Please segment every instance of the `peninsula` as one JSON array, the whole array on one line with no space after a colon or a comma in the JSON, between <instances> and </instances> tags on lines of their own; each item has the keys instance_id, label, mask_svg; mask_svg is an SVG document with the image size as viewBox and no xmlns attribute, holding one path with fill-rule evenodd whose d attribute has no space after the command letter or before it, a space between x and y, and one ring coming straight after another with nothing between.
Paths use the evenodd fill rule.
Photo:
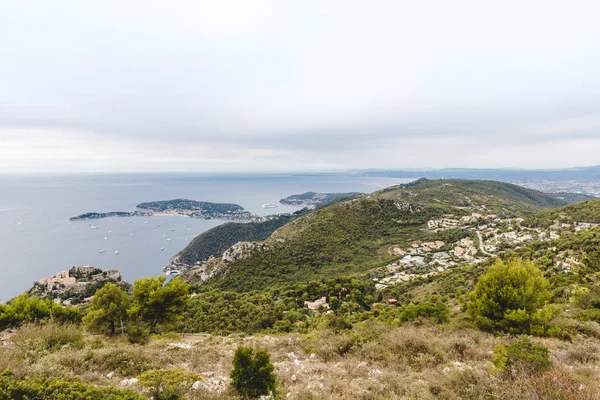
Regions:
<instances>
[{"instance_id":1,"label":"peninsula","mask_svg":"<svg viewBox=\"0 0 600 400\"><path fill-rule=\"evenodd\" d=\"M182 215L194 218L211 219L220 219L243 222L261 222L269 219L272 217L265 217L254 214L246 210L240 205L228 203L215 203L191 200L187 199L176 199L172 200L158 201L140 203L136 206L139 210L129 212L117 211L101 213L95 212L90 212L69 218L71 221L106 218L109 217L125 217L142 216L146 217L156 215Z\"/></svg>"}]
</instances>

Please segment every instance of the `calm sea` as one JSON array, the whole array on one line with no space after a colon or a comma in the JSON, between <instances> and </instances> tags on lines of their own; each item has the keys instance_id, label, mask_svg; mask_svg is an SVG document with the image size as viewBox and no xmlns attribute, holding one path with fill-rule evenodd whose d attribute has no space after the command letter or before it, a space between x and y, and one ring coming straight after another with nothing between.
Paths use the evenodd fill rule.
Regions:
<instances>
[{"instance_id":1,"label":"calm sea","mask_svg":"<svg viewBox=\"0 0 600 400\"><path fill-rule=\"evenodd\" d=\"M118 269L123 273L124 279L131 282L138 277L159 275L163 265L197 235L224 222L219 220L204 220L182 217L118 218L71 222L68 218L87 212L130 211L135 209L135 205L146 201L185 198L203 201L236 203L257 214L289 212L297 209L282 205L274 209L263 209L261 204L275 202L289 195L308 191L327 192L342 192L355 191L369 193L391 185L409 181L404 179L354 177L343 175L243 176L172 175L162 174L152 175L137 174L131 175L13 176L0 176L0 301L6 301L28 289L38 279L78 265L93 265L102 269Z\"/></svg>"}]
</instances>

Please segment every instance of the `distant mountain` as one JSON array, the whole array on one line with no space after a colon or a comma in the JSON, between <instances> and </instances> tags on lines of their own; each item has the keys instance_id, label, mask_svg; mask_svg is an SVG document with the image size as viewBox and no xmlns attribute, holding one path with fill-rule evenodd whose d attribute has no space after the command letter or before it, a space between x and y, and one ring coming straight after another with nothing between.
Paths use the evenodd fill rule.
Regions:
<instances>
[{"instance_id":1,"label":"distant mountain","mask_svg":"<svg viewBox=\"0 0 600 400\"><path fill-rule=\"evenodd\" d=\"M223 289L251 290L298 282L305 282L315 278L351 275L381 266L395 258L388 250L393 246L408 246L414 240L435 240L440 236L427 228L427 221L444 216L465 216L474 212L496 214L501 217L525 216L552 207L562 206L566 203L545 193L510 184L492 181L446 180L421 179L412 183L388 188L366 197L337 203L305 215L281 227L268 239L257 245L238 246L229 250L227 260L214 260L204 272L204 278L209 277L208 284Z\"/></svg>"},{"instance_id":2,"label":"distant mountain","mask_svg":"<svg viewBox=\"0 0 600 400\"><path fill-rule=\"evenodd\" d=\"M431 179L467 179L490 180L538 180L542 179L557 180L573 179L580 178L595 179L600 178L600 165L595 166L561 169L481 169L455 168L423 170L376 170L354 171L354 174L358 176L369 176L403 178L416 178L423 177Z\"/></svg>"}]
</instances>

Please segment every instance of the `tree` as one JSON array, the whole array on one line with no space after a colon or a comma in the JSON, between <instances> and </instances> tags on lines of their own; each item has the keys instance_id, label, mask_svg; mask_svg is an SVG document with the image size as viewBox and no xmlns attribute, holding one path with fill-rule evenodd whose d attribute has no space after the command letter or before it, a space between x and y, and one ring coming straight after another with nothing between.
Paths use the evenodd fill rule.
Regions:
<instances>
[{"instance_id":1,"label":"tree","mask_svg":"<svg viewBox=\"0 0 600 400\"><path fill-rule=\"evenodd\" d=\"M123 321L127 316L127 312L130 302L128 294L122 290L119 286L113 283L107 283L104 287L97 291L92 300L91 305L87 314L83 319L87 329L91 332L108 332L114 336L118 324L122 325Z\"/></svg>"},{"instance_id":2,"label":"tree","mask_svg":"<svg viewBox=\"0 0 600 400\"><path fill-rule=\"evenodd\" d=\"M242 396L248 398L255 398L275 392L276 384L276 377L274 373L274 367L270 360L270 355L266 349L260 349L255 352L252 348L241 346L235 351L233 362L233 369L230 376L232 379L232 384L235 390Z\"/></svg>"},{"instance_id":3,"label":"tree","mask_svg":"<svg viewBox=\"0 0 600 400\"><path fill-rule=\"evenodd\" d=\"M470 294L471 302L468 307L468 313L479 328L486 331L503 331L513 333L531 333L532 319L534 315L550 297L547 280L543 277L542 272L529 261L525 262L519 259L514 259L506 263L499 260L482 276L476 285L474 291Z\"/></svg>"},{"instance_id":4,"label":"tree","mask_svg":"<svg viewBox=\"0 0 600 400\"><path fill-rule=\"evenodd\" d=\"M134 283L133 290L134 304L130 311L130 315L138 317L149 323L151 333L155 333L158 323L168 323L176 321L181 315L188 300L189 285L178 276L164 286L165 276L138 279Z\"/></svg>"}]
</instances>

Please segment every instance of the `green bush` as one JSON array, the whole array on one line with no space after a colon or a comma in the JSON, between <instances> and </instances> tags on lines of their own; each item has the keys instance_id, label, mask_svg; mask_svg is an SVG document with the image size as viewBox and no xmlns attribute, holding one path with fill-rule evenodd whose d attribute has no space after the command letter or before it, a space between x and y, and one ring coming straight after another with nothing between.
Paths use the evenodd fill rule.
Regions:
<instances>
[{"instance_id":1,"label":"green bush","mask_svg":"<svg viewBox=\"0 0 600 400\"><path fill-rule=\"evenodd\" d=\"M27 358L36 358L59 350L64 346L80 349L84 347L84 338L80 328L72 325L43 324L45 325L28 324L21 327L11 339L22 357Z\"/></svg>"},{"instance_id":2,"label":"green bush","mask_svg":"<svg viewBox=\"0 0 600 400\"><path fill-rule=\"evenodd\" d=\"M533 374L550 370L553 365L549 357L549 351L544 345L535 344L528 336L522 336L515 342L508 345L500 345L495 348L493 355L492 360L496 370L509 374L514 374L523 372L529 374Z\"/></svg>"},{"instance_id":3,"label":"green bush","mask_svg":"<svg viewBox=\"0 0 600 400\"><path fill-rule=\"evenodd\" d=\"M270 356L266 349L260 349L255 351L249 347L239 346L235 352L233 362L233 369L231 373L232 385L237 392L242 396L246 398L254 398L272 393L275 393L276 385L276 377L274 373L274 367L270 360Z\"/></svg>"},{"instance_id":4,"label":"green bush","mask_svg":"<svg viewBox=\"0 0 600 400\"><path fill-rule=\"evenodd\" d=\"M150 339L150 329L144 323L139 321L137 322L132 321L128 324L126 334L128 341L133 344L139 344L144 345L148 343Z\"/></svg>"},{"instance_id":5,"label":"green bush","mask_svg":"<svg viewBox=\"0 0 600 400\"><path fill-rule=\"evenodd\" d=\"M146 398L129 391L99 387L95 385L84 383L76 379L59 378L29 377L18 379L9 371L5 371L0 376L0 400L31 399L81 400L142 400Z\"/></svg>"},{"instance_id":6,"label":"green bush","mask_svg":"<svg viewBox=\"0 0 600 400\"><path fill-rule=\"evenodd\" d=\"M153 370L142 373L139 377L139 383L144 386L150 389L150 394L154 400L177 400L183 398L183 396L185 389L191 387L194 382L200 379L198 375L181 370Z\"/></svg>"},{"instance_id":7,"label":"green bush","mask_svg":"<svg viewBox=\"0 0 600 400\"><path fill-rule=\"evenodd\" d=\"M470 294L471 302L468 307L468 312L475 324L484 331L503 331L513 333L531 333L534 316L544 305L550 295L547 281L542 275L541 271L530 262L518 259L514 259L506 263L499 260L480 278L475 287L474 291Z\"/></svg>"}]
</instances>

